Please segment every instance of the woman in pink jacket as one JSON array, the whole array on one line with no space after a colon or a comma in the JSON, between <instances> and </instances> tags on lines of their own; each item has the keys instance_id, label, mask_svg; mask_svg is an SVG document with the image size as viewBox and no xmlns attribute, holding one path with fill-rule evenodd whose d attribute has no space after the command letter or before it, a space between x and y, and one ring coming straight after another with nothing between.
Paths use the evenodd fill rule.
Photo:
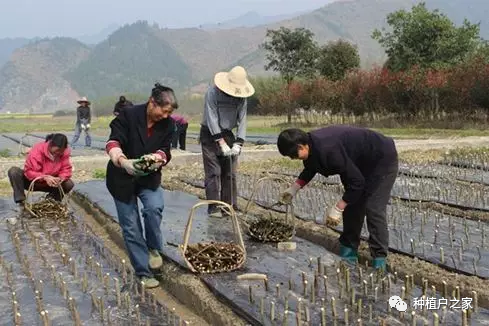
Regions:
<instances>
[{"instance_id":1,"label":"woman in pink jacket","mask_svg":"<svg viewBox=\"0 0 489 326\"><path fill-rule=\"evenodd\" d=\"M58 201L62 199L58 186L60 184L65 194L71 191L75 184L71 181L72 171L72 166L69 159L71 151L68 147L68 142L67 138L64 134L56 133L47 136L45 141L34 145L29 152L24 165L24 169L17 167L11 167L8 171L8 175L14 194L14 201L23 209L25 198L24 190L28 189L31 182L38 177L43 177L37 180L34 186L34 191L48 192L48 197Z\"/></svg>"}]
</instances>

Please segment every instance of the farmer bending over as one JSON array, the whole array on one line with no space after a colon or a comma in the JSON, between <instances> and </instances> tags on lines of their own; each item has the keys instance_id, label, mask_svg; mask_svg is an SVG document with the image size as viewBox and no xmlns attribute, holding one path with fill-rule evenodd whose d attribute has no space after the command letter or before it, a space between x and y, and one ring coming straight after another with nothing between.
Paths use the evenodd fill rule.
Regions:
<instances>
[{"instance_id":1,"label":"farmer bending over","mask_svg":"<svg viewBox=\"0 0 489 326\"><path fill-rule=\"evenodd\" d=\"M105 148L111 158L107 165L106 182L107 188L114 199L119 223L122 229L126 248L136 275L149 288L157 287L159 283L154 277L150 269L159 269L162 265L162 236L160 228L164 206L163 195L161 184L161 168L171 160L170 148L174 129L174 122L169 116L178 106L173 90L157 83L154 87L147 103L126 108L119 113L110 123L111 133ZM146 158L156 161L153 165L153 172L146 175L134 166L134 162L140 158ZM139 214L138 197L143 204L142 215L145 226L145 234L144 238Z\"/></svg>"},{"instance_id":2,"label":"farmer bending over","mask_svg":"<svg viewBox=\"0 0 489 326\"><path fill-rule=\"evenodd\" d=\"M49 198L59 201L63 198L58 187L60 184L65 194L69 193L75 185L71 180L72 172L72 166L70 160L70 151L67 138L64 134L57 133L47 135L44 142L36 143L28 153L23 169L16 167L11 167L8 171L8 177L13 189L14 200L20 207L23 210L26 197L24 190L28 189L31 183L35 178L42 177L35 182L33 190L38 191L47 192Z\"/></svg>"},{"instance_id":3,"label":"farmer bending over","mask_svg":"<svg viewBox=\"0 0 489 326\"><path fill-rule=\"evenodd\" d=\"M390 194L398 172L398 154L393 139L368 129L345 126L331 126L306 133L299 129L287 129L280 133L277 144L280 153L293 159L303 160L304 168L298 178L281 196L281 202L290 203L298 190L310 182L317 172L326 177L332 175L339 174L345 190L341 200L331 207L325 218L338 223L343 215L343 232L339 239L340 245L340 257L354 264L357 260L357 254L362 227L366 216L367 226L370 236L368 240L374 268L379 269L385 269L389 238L386 216L386 207L390 198Z\"/></svg>"}]
</instances>

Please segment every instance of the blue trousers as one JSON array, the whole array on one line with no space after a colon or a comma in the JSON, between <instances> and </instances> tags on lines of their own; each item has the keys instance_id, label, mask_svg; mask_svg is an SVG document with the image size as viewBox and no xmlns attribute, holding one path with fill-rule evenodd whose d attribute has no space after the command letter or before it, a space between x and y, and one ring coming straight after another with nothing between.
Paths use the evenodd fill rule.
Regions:
<instances>
[{"instance_id":1,"label":"blue trousers","mask_svg":"<svg viewBox=\"0 0 489 326\"><path fill-rule=\"evenodd\" d=\"M126 248L137 277L141 277L145 276L152 277L153 275L149 268L149 250L156 250L162 253L162 235L160 227L164 206L163 189L160 187L154 191L149 189L142 189L136 194L133 197L129 203L114 200L118 215L119 223L122 229ZM143 206L142 213L142 217L144 220L144 238L142 225L139 214L138 197Z\"/></svg>"},{"instance_id":2,"label":"blue trousers","mask_svg":"<svg viewBox=\"0 0 489 326\"><path fill-rule=\"evenodd\" d=\"M78 141L82 131L81 124L88 124L88 120L84 120L80 122L77 122L75 125L74 135L72 140L71 145L74 145ZM90 131L86 129L84 130L85 136L85 145L89 147L91 146L91 138Z\"/></svg>"}]
</instances>

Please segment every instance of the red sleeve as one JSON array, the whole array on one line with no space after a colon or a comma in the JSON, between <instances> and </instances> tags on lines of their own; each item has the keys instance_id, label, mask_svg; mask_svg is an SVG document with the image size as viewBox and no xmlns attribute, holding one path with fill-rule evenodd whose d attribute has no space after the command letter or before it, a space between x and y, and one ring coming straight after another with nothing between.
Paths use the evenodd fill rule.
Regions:
<instances>
[{"instance_id":1,"label":"red sleeve","mask_svg":"<svg viewBox=\"0 0 489 326\"><path fill-rule=\"evenodd\" d=\"M167 156L165 152L163 150L159 150L154 154L160 155L163 161L162 167L163 166L165 166L168 162Z\"/></svg>"},{"instance_id":2,"label":"red sleeve","mask_svg":"<svg viewBox=\"0 0 489 326\"><path fill-rule=\"evenodd\" d=\"M64 180L70 179L72 175L72 166L70 160L70 155L71 151L68 147L61 158L61 162L60 163L61 165L59 173L58 172L58 177Z\"/></svg>"},{"instance_id":3,"label":"red sleeve","mask_svg":"<svg viewBox=\"0 0 489 326\"><path fill-rule=\"evenodd\" d=\"M116 148L116 147L121 148L119 141L115 140L110 140L108 141L107 141L105 149L107 154L109 153L111 149Z\"/></svg>"},{"instance_id":4,"label":"red sleeve","mask_svg":"<svg viewBox=\"0 0 489 326\"><path fill-rule=\"evenodd\" d=\"M305 166L305 167L301 173L300 174L296 181L297 184L302 188L306 185L313 179L316 174L316 172L314 169L310 168L307 166Z\"/></svg>"},{"instance_id":5,"label":"red sleeve","mask_svg":"<svg viewBox=\"0 0 489 326\"><path fill-rule=\"evenodd\" d=\"M33 146L29 152L24 165L24 175L25 175L27 179L31 180L31 181L38 177L43 175L42 170L42 163L40 160L42 156L39 147Z\"/></svg>"}]
</instances>

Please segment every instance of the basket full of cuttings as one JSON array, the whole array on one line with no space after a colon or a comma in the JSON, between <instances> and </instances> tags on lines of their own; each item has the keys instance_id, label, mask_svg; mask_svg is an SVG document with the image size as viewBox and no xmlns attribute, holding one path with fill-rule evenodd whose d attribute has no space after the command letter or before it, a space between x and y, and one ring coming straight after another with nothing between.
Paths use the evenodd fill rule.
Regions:
<instances>
[{"instance_id":1,"label":"basket full of cuttings","mask_svg":"<svg viewBox=\"0 0 489 326\"><path fill-rule=\"evenodd\" d=\"M71 216L70 212L67 206L67 196L65 195L61 185L58 185L58 190L60 194L61 199L62 200L58 201L50 197L49 195L38 201L34 202L31 201L30 198L34 190L34 186L37 181L41 180L45 176L41 176L33 180L29 186L26 197L25 205L25 209L31 217L35 218L55 220L62 220L69 219Z\"/></svg>"},{"instance_id":2,"label":"basket full of cuttings","mask_svg":"<svg viewBox=\"0 0 489 326\"><path fill-rule=\"evenodd\" d=\"M235 271L240 268L245 264L246 258L246 251L242 237L240 227L237 219L236 214L231 206L219 201L205 200L198 203L192 207L185 231L184 236L184 242L180 247L181 252L184 259L190 270L196 273L205 274ZM222 205L227 210L229 210L231 219L233 226L233 230L235 238L234 241L225 242L219 241L212 241L189 244L190 232L195 210L200 206L210 204L208 203Z\"/></svg>"},{"instance_id":3,"label":"basket full of cuttings","mask_svg":"<svg viewBox=\"0 0 489 326\"><path fill-rule=\"evenodd\" d=\"M285 204L285 218L278 218L271 215L268 217L259 217L252 221L248 226L248 235L254 240L262 242L284 242L290 240L295 234L295 226L293 223L293 208L291 204ZM277 203L271 206L272 207L282 205L281 203Z\"/></svg>"}]
</instances>

